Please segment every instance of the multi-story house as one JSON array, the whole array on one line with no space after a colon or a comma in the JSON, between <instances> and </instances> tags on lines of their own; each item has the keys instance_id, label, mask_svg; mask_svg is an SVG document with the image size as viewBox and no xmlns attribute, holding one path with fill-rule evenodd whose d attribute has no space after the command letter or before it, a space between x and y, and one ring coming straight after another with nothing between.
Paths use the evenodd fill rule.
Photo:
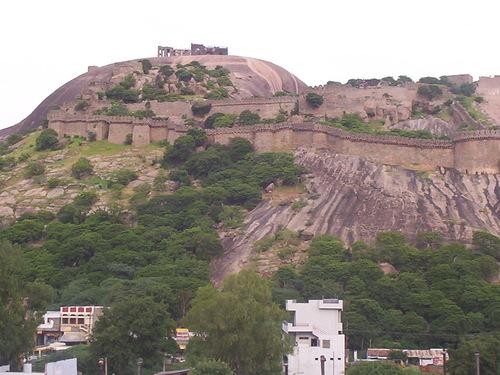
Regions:
<instances>
[{"instance_id":1,"label":"multi-story house","mask_svg":"<svg viewBox=\"0 0 500 375\"><path fill-rule=\"evenodd\" d=\"M286 300L286 310L294 313L293 322L283 322L283 331L291 336L294 344L293 352L287 356L284 365L285 375L345 375L345 337L343 333L341 318L341 313L343 309L343 301L336 299L324 299L322 300L310 300L306 303L298 303L293 300Z\"/></svg>"}]
</instances>

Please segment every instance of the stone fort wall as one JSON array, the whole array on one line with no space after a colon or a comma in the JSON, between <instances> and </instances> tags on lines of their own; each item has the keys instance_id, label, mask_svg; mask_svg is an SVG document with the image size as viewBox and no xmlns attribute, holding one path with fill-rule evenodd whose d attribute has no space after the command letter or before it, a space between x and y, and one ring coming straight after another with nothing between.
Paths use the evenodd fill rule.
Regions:
<instances>
[{"instance_id":1,"label":"stone fort wall","mask_svg":"<svg viewBox=\"0 0 500 375\"><path fill-rule=\"evenodd\" d=\"M318 124L293 124L284 123L280 124L232 127L206 130L211 143L227 144L232 138L239 137L248 139L258 152L279 151L292 151L300 147L309 147L315 149L329 149L339 153L359 156L368 160L384 164L408 166L445 167L453 167L468 173L479 172L500 173L500 130L482 130L458 133L450 140L431 140L389 136L379 136L347 132L340 129ZM48 115L49 127L57 131L60 136L87 136L87 132L92 131L96 133L98 139L105 139L113 143L124 143L128 133L132 135L134 145L145 145L155 141L166 140L171 143L187 132L188 127L170 123L166 120L140 119L129 117L122 117L71 115L55 112Z\"/></svg>"}]
</instances>

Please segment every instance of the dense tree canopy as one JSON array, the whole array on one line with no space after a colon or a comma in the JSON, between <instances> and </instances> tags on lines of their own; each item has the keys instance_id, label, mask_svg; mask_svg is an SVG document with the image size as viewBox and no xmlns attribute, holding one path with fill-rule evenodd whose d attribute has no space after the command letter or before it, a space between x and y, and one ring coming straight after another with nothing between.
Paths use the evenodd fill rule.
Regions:
<instances>
[{"instance_id":1,"label":"dense tree canopy","mask_svg":"<svg viewBox=\"0 0 500 375\"><path fill-rule=\"evenodd\" d=\"M14 369L19 367L20 355L31 349L36 326L40 316L36 311L42 311L52 298L53 289L42 283L36 282L28 283L23 280L22 276L26 271L26 267L21 250L18 246L14 246L4 241L0 241L0 363L10 363Z\"/></svg>"},{"instance_id":2,"label":"dense tree canopy","mask_svg":"<svg viewBox=\"0 0 500 375\"><path fill-rule=\"evenodd\" d=\"M407 347L425 347L454 346L464 335L499 330L500 287L489 282L490 278L498 273L498 266L491 254L495 254L498 238L490 234L478 233L474 235L476 247L473 251L460 244L436 244L418 249L408 244L400 233L386 232L378 235L375 245L371 248L358 241L349 250L336 238L329 236L321 236L314 239L309 247L309 259L299 271L289 267L281 268L274 276L275 286L273 292L276 301L283 303L285 298L309 298L336 297L343 298L346 306L344 316L345 331L349 336L349 346L353 349L365 349L371 340L372 346ZM384 275L379 266L379 262L387 262L396 267L397 273ZM428 234L426 238L437 238Z\"/></svg>"}]
</instances>

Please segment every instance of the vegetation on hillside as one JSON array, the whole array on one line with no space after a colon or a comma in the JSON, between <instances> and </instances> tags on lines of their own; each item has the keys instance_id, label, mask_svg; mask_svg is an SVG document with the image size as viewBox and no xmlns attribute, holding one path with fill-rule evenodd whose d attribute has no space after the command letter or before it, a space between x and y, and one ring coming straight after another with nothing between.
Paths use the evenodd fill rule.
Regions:
<instances>
[{"instance_id":1,"label":"vegetation on hillside","mask_svg":"<svg viewBox=\"0 0 500 375\"><path fill-rule=\"evenodd\" d=\"M103 353L114 358L112 368L117 374L124 374L131 365L122 359L142 355L148 368L161 362L161 353L173 345L171 341L163 339L170 336L176 322L185 315L198 288L209 283L208 265L211 259L221 254L222 247L215 228L218 224L234 223L241 209L253 207L260 201L262 188L271 182L289 184L296 183L302 170L294 164L292 156L287 154L256 154L247 140L235 139L227 146L206 146L206 136L202 129L192 129L185 137L181 137L173 146L167 147L166 158L174 151L179 155L187 150L186 159L177 159L169 165L173 177L179 183L174 193L149 196L149 190L136 190L143 197L134 201L132 218L117 207L106 209L93 209L97 195L91 191L82 192L69 204L61 208L57 215L42 211L38 213L23 215L12 225L0 231L1 251L0 267L7 264L7 257L17 248L19 260L25 263L23 270L0 275L0 288L7 287L10 294L14 292L7 279L14 276L16 285L36 285L41 299L45 294L52 307L74 304L93 304L111 307L97 327L91 348L92 362ZM17 319L9 329L18 329L22 345L10 354L0 346L0 358L14 358L19 352L30 349L34 325L22 330L24 310L13 310L12 319ZM137 177L132 171L120 170L110 177L111 185L124 186ZM92 171L92 164L82 158L74 164L75 175L85 180ZM141 339L127 347L124 342L125 326L136 326ZM191 180L201 181L201 187L188 186ZM208 147L203 151L196 153L195 147ZM149 316L143 315L146 305Z\"/></svg>"},{"instance_id":2,"label":"vegetation on hillside","mask_svg":"<svg viewBox=\"0 0 500 375\"><path fill-rule=\"evenodd\" d=\"M478 231L474 236L474 247L472 251L461 244L443 242L437 233L422 233L418 235L417 248L409 244L400 233L384 232L378 235L375 245L371 247L360 241L353 244L349 250L341 241L331 236L317 236L310 244L308 261L300 269L289 266L282 267L273 277L275 284L273 294L276 301L283 304L286 298L303 300L326 297L344 299L344 326L350 349L363 350L369 346L394 348L447 347L452 349L468 336L500 331L500 285L490 283L490 279L497 275L500 256L500 238ZM384 275L378 264L382 262L390 263L398 271Z\"/></svg>"},{"instance_id":3,"label":"vegetation on hillside","mask_svg":"<svg viewBox=\"0 0 500 375\"><path fill-rule=\"evenodd\" d=\"M346 131L358 133L364 133L376 135L388 135L405 137L409 138L432 139L437 138L428 131L424 130L410 130L392 129L388 131L386 130L381 130L383 123L380 121L365 122L359 115L354 113L348 114L347 113L343 115L341 119L333 118L335 119L326 119L321 121L323 124L342 129Z\"/></svg>"}]
</instances>

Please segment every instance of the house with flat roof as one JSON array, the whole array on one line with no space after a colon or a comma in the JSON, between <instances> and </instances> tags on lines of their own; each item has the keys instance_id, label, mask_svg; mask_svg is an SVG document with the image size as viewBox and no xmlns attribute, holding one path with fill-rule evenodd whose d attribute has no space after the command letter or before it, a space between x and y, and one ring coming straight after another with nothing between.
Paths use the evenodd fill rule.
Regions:
<instances>
[{"instance_id":1,"label":"house with flat roof","mask_svg":"<svg viewBox=\"0 0 500 375\"><path fill-rule=\"evenodd\" d=\"M283 322L283 331L291 337L294 345L292 353L287 356L284 365L285 375L323 375L327 374L340 375L345 375L345 338L341 318L343 307L343 301L336 299L324 299L320 300L310 300L305 303L299 303L294 300L286 300L286 310L294 313L293 320L289 322Z\"/></svg>"}]
</instances>

